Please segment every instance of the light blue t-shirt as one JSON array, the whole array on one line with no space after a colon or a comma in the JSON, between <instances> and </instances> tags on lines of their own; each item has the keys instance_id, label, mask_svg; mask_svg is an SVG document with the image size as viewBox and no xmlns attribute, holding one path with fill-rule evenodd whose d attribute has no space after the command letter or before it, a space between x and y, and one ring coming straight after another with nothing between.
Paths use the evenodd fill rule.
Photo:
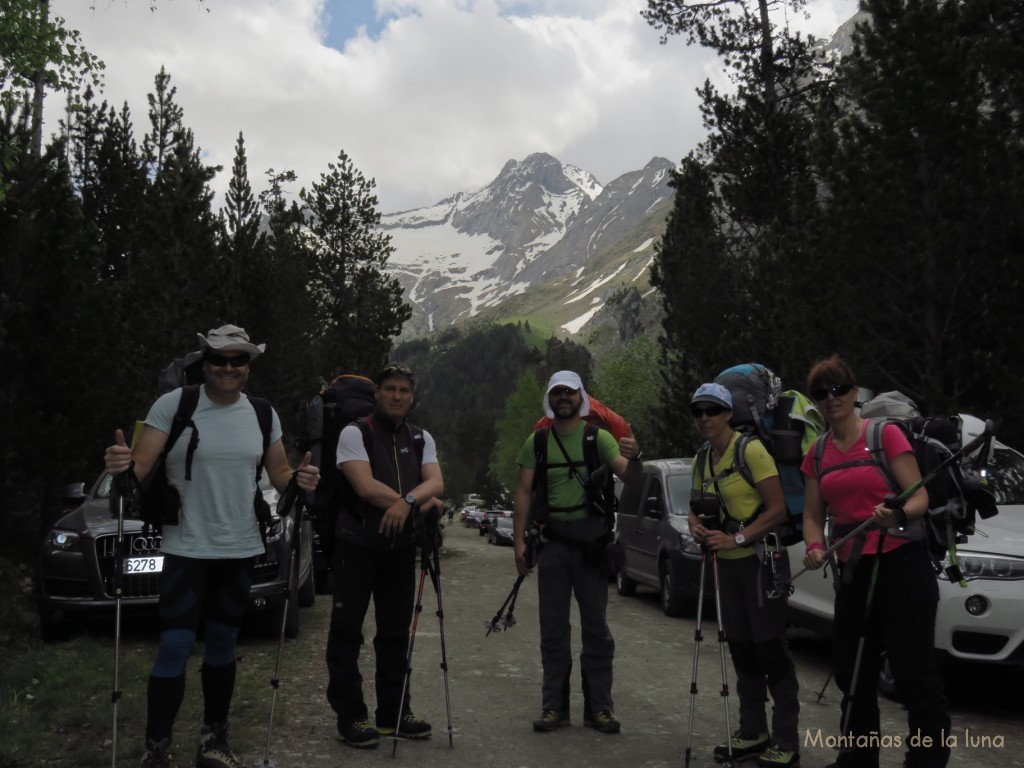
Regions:
<instances>
[{"instance_id":1,"label":"light blue t-shirt","mask_svg":"<svg viewBox=\"0 0 1024 768\"><path fill-rule=\"evenodd\" d=\"M185 462L187 449L193 430L187 426L168 454L166 468L169 483L179 491L182 504L179 525L164 525L161 549L165 553L197 558L241 558L262 554L264 550L253 508L257 464L261 459L263 440L256 413L248 398L243 396L231 406L212 403L201 386L199 401L192 419L199 433L199 442L193 457L191 481L185 481ZM162 396L152 406L144 423L168 434L182 394L179 388ZM279 418L275 410L272 414L271 444L283 437Z\"/></svg>"}]
</instances>

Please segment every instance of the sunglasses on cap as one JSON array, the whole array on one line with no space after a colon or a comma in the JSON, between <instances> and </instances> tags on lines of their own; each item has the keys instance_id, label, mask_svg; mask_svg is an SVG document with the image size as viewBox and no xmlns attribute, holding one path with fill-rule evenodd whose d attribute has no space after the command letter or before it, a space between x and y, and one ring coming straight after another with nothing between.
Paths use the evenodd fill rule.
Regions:
<instances>
[{"instance_id":1,"label":"sunglasses on cap","mask_svg":"<svg viewBox=\"0 0 1024 768\"><path fill-rule=\"evenodd\" d=\"M218 353L208 352L204 359L210 364L216 367L223 367L230 365L235 368L243 367L249 364L251 357L248 353L243 353L231 356L226 356Z\"/></svg>"},{"instance_id":2,"label":"sunglasses on cap","mask_svg":"<svg viewBox=\"0 0 1024 768\"><path fill-rule=\"evenodd\" d=\"M549 392L549 396L561 397L566 396L571 396L577 393L579 390L570 388L565 386L558 386L560 387L555 387Z\"/></svg>"},{"instance_id":3,"label":"sunglasses on cap","mask_svg":"<svg viewBox=\"0 0 1024 768\"><path fill-rule=\"evenodd\" d=\"M836 386L817 388L811 391L812 398L816 401L823 401L827 399L830 394L836 398L843 397L853 389L853 385L834 385Z\"/></svg>"},{"instance_id":4,"label":"sunglasses on cap","mask_svg":"<svg viewBox=\"0 0 1024 768\"><path fill-rule=\"evenodd\" d=\"M696 418L706 415L710 417L715 417L729 410L720 405L712 404L704 407L697 405L691 405L690 410L693 417Z\"/></svg>"}]
</instances>

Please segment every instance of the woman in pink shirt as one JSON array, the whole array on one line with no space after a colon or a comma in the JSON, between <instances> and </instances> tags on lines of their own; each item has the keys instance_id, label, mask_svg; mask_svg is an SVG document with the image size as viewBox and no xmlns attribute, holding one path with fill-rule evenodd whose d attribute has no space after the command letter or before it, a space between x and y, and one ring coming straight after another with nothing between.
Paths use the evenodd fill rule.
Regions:
<instances>
[{"instance_id":1,"label":"woman in pink shirt","mask_svg":"<svg viewBox=\"0 0 1024 768\"><path fill-rule=\"evenodd\" d=\"M904 765L910 768L942 768L948 762L949 750L943 746L942 732L949 732L950 721L942 682L934 658L933 645L938 588L925 545L911 533L922 529L919 519L928 513L928 492L921 486L899 505L886 506L886 497L896 493L869 454L865 435L870 421L862 419L856 409L857 389L852 371L837 355L814 366L808 377L808 390L831 427L818 462L813 448L805 457L801 469L805 476L804 538L807 550L803 565L814 570L825 564L825 508L834 516L833 536L836 540L869 518L876 524L837 550L839 575L834 614L833 659L836 680L843 692L840 751L834 767L878 768L881 739L897 737L906 749ZM884 652L888 658L898 692L908 711L909 735L881 733L876 684ZM922 479L911 446L897 425L883 426L882 443L894 480L902 492ZM920 746L929 736L931 747ZM858 649L863 639L858 668Z\"/></svg>"}]
</instances>

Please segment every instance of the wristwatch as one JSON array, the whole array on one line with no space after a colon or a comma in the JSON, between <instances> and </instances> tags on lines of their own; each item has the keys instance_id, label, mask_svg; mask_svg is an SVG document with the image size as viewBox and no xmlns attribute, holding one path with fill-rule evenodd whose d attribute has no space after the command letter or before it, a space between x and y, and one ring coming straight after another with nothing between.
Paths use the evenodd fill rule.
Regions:
<instances>
[{"instance_id":1,"label":"wristwatch","mask_svg":"<svg viewBox=\"0 0 1024 768\"><path fill-rule=\"evenodd\" d=\"M734 540L736 544L741 546L745 544L746 538L742 532L737 532L734 537Z\"/></svg>"},{"instance_id":2,"label":"wristwatch","mask_svg":"<svg viewBox=\"0 0 1024 768\"><path fill-rule=\"evenodd\" d=\"M404 496L404 500L412 507L416 505L416 499L410 492Z\"/></svg>"}]
</instances>

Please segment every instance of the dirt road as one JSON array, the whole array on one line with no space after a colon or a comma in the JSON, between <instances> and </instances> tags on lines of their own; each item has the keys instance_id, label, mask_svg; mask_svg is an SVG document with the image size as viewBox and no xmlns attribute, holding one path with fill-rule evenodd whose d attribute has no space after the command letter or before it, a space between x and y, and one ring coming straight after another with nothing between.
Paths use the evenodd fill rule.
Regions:
<instances>
[{"instance_id":1,"label":"dirt road","mask_svg":"<svg viewBox=\"0 0 1024 768\"><path fill-rule=\"evenodd\" d=\"M273 762L282 768L325 766L408 766L417 768L486 766L493 768L616 766L682 767L687 734L695 618L671 619L663 615L653 592L623 599L610 586L609 619L617 645L614 696L623 732L611 737L582 726L582 701L575 669L572 726L549 734L534 734L530 723L539 715L541 674L535 578L526 581L516 608L517 627L485 637L485 622L494 615L515 580L511 548L491 546L473 530L456 525L446 529L442 576L454 748L442 732L447 725L435 594L428 579L413 659L412 700L415 713L433 723L435 736L427 742L400 742L393 762L390 743L370 751L355 750L336 741L334 717L326 703L323 657L329 610L329 596L321 595L314 607L303 610L301 636L286 645L278 700L281 719L275 729L271 752ZM953 683L955 747L950 765L964 768L984 765L1021 766L1024 743L1019 692L1006 692L1001 679L1020 685L1020 672L1009 678L972 669L966 681ZM801 684L801 732L812 740L836 735L838 727L838 690L830 685L821 704L816 695L828 675L827 643L813 636L793 634L791 641ZM712 766L711 750L726 734L718 643L713 623L705 617L692 740L692 766ZM883 702L883 735L906 737L905 714L898 704ZM802 750L804 768L822 766L834 759L835 751L808 743ZM246 731L251 748L245 756L260 765L263 755L262 736L256 728ZM372 680L372 624L367 622L363 675ZM901 766L902 749L883 750L881 768ZM730 661L730 704L734 728L738 709Z\"/></svg>"}]
</instances>

